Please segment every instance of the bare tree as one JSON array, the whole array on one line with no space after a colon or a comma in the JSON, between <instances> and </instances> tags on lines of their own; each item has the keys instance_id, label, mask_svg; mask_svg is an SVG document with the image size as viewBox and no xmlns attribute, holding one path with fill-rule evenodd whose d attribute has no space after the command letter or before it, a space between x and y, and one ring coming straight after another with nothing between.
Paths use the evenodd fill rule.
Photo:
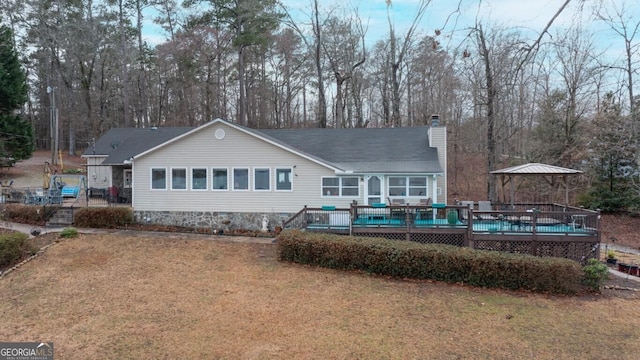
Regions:
<instances>
[{"instance_id":1,"label":"bare tree","mask_svg":"<svg viewBox=\"0 0 640 360\"><path fill-rule=\"evenodd\" d=\"M392 110L390 126L401 126L400 104L401 100L401 93L400 89L402 80L401 66L403 65L404 58L408 50L411 46L419 23L432 0L420 0L410 25L399 44L396 37L395 26L391 16L392 0L386 0L387 8L387 18L389 25L389 37L390 65L392 92Z\"/></svg>"},{"instance_id":2,"label":"bare tree","mask_svg":"<svg viewBox=\"0 0 640 360\"><path fill-rule=\"evenodd\" d=\"M366 59L365 38L366 32L359 17L356 13L353 17L342 20L332 16L328 21L327 28L329 34L322 43L324 53L328 60L336 83L336 99L334 105L334 119L335 127L337 128L346 126L344 118L345 100L343 93L343 89L346 84L352 77L356 69L362 65Z\"/></svg>"},{"instance_id":3,"label":"bare tree","mask_svg":"<svg viewBox=\"0 0 640 360\"><path fill-rule=\"evenodd\" d=\"M609 0L599 4L595 11L597 18L607 24L611 30L621 37L624 43L625 56L623 60L624 66L611 66L611 68L622 69L625 73L627 78L626 85L628 93L629 106L631 117L631 130L633 135L637 140L638 124L638 115L635 107L634 90L634 81L633 77L637 68L638 60L633 60L637 57L640 47L640 43L634 41L640 30L640 19L634 19L629 10L625 1L615 1Z\"/></svg>"}]
</instances>

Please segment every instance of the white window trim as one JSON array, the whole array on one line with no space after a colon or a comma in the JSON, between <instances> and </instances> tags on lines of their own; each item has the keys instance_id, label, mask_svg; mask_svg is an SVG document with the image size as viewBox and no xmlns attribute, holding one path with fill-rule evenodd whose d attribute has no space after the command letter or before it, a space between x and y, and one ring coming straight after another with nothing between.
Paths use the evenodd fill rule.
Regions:
<instances>
[{"instance_id":1,"label":"white window trim","mask_svg":"<svg viewBox=\"0 0 640 360\"><path fill-rule=\"evenodd\" d=\"M405 187L404 185L405 191L405 195L388 195L395 197L401 197L406 199L410 199L412 198L417 199L427 197L429 197L429 191L430 177L427 175L391 175L387 177L387 183L386 190L387 194L390 194L390 188L401 188L397 186L391 186L390 183L391 183L390 178L405 178L406 182ZM421 195L409 195L409 191L412 186L410 186L410 178L425 178L426 183L425 184L425 194Z\"/></svg>"},{"instance_id":2,"label":"white window trim","mask_svg":"<svg viewBox=\"0 0 640 360\"><path fill-rule=\"evenodd\" d=\"M209 188L209 174L208 167L204 166L194 166L189 169L190 178L189 185L189 190L194 191L207 191ZM194 181L193 175L193 171L196 170L202 170L204 169L205 171L205 188L203 189L194 189L193 186L193 179Z\"/></svg>"},{"instance_id":3,"label":"white window trim","mask_svg":"<svg viewBox=\"0 0 640 360\"><path fill-rule=\"evenodd\" d=\"M274 174L274 191L283 192L292 192L294 187L294 182L293 180L295 176L294 172L293 167L275 167L273 172ZM291 179L290 183L292 188L288 189L278 189L278 170L288 170L290 171Z\"/></svg>"},{"instance_id":4,"label":"white window trim","mask_svg":"<svg viewBox=\"0 0 640 360\"><path fill-rule=\"evenodd\" d=\"M220 192L225 191L229 191L230 189L230 175L231 175L228 167L212 167L210 168L211 174L211 179L210 177L211 186L211 190ZM222 169L226 170L226 189L221 189L215 188L213 187L214 173L215 170L224 170Z\"/></svg>"},{"instance_id":5,"label":"white window trim","mask_svg":"<svg viewBox=\"0 0 640 360\"><path fill-rule=\"evenodd\" d=\"M133 186L133 176L132 169L124 169L123 172L123 187L126 188L132 188ZM130 183L127 185L126 181L127 177L127 172L129 175Z\"/></svg>"},{"instance_id":6,"label":"white window trim","mask_svg":"<svg viewBox=\"0 0 640 360\"><path fill-rule=\"evenodd\" d=\"M190 187L188 186L189 180L189 173L187 168L185 167L171 167L170 170L170 190L173 191L186 191ZM185 172L185 188L183 189L174 189L173 186L173 172L174 168L176 170L184 170Z\"/></svg>"},{"instance_id":7,"label":"white window trim","mask_svg":"<svg viewBox=\"0 0 640 360\"><path fill-rule=\"evenodd\" d=\"M231 171L231 180L232 178L231 185L231 190L234 191L243 192L250 191L252 182L251 175L251 168L249 167L233 167ZM246 170L247 172L247 189L236 189L235 186L235 170Z\"/></svg>"},{"instance_id":8,"label":"white window trim","mask_svg":"<svg viewBox=\"0 0 640 360\"><path fill-rule=\"evenodd\" d=\"M343 198L356 199L360 198L362 190L362 186L360 185L359 176L346 176L342 177L338 176L322 176L321 179L320 189L321 193L321 197L326 198ZM339 180L338 185L338 195L325 195L323 192L323 178L336 178ZM343 195L343 178L354 178L358 179L358 185L357 187L358 191L358 195ZM351 188L357 188L355 187L348 187Z\"/></svg>"},{"instance_id":9,"label":"white window trim","mask_svg":"<svg viewBox=\"0 0 640 360\"><path fill-rule=\"evenodd\" d=\"M271 191L272 189L272 178L271 180L272 169L269 167L254 167L253 169L252 190L255 191L260 192L264 192ZM268 189L256 189L256 183L255 185L256 179L256 170L267 170L268 174L267 179L269 183Z\"/></svg>"},{"instance_id":10,"label":"white window trim","mask_svg":"<svg viewBox=\"0 0 640 360\"><path fill-rule=\"evenodd\" d=\"M149 181L151 191L167 191L169 183L168 178L168 171L166 167L151 167L150 170L150 183ZM164 170L165 172L165 187L163 188L153 188L153 171L156 170Z\"/></svg>"}]
</instances>

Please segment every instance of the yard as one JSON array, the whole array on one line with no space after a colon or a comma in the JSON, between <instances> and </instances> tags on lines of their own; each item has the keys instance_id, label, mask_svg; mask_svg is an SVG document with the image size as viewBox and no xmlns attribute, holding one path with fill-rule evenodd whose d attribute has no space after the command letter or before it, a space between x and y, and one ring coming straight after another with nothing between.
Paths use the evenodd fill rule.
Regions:
<instances>
[{"instance_id":1,"label":"yard","mask_svg":"<svg viewBox=\"0 0 640 360\"><path fill-rule=\"evenodd\" d=\"M204 236L183 237L179 234L127 235L84 235L55 244L39 257L0 279L0 338L4 341L54 341L56 359L172 358L278 359L415 358L442 359L535 358L539 359L592 358L636 359L640 349L640 319L638 315L639 297L620 297L609 294L574 297L558 297L529 293L482 289L425 281L397 280L353 272L344 272L277 262L275 245L213 241Z\"/></svg>"}]
</instances>

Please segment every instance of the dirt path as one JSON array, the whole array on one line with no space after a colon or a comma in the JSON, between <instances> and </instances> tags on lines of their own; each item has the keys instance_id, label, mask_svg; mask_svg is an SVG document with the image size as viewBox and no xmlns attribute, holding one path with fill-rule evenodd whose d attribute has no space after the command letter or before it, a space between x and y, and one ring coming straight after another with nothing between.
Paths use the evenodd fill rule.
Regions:
<instances>
[{"instance_id":1,"label":"dirt path","mask_svg":"<svg viewBox=\"0 0 640 360\"><path fill-rule=\"evenodd\" d=\"M3 183L9 182L13 180L12 187L22 188L29 187L43 187L44 177L45 162L51 163L51 154L47 151L36 151L31 158L19 161L13 167L0 169L0 180ZM63 155L63 162L64 168L78 168L85 162L80 156L73 156Z\"/></svg>"}]
</instances>

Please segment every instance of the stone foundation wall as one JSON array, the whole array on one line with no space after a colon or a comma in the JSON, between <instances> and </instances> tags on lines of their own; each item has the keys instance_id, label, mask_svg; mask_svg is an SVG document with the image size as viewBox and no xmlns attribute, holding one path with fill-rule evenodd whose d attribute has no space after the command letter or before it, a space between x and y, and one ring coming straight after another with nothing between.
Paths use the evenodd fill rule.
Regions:
<instances>
[{"instance_id":1,"label":"stone foundation wall","mask_svg":"<svg viewBox=\"0 0 640 360\"><path fill-rule=\"evenodd\" d=\"M295 214L285 213L242 213L220 212L193 212L149 211L134 211L134 220L139 223L156 224L160 225L177 226L196 228L206 228L216 230L222 230L226 232L236 230L262 230L265 225L269 231L273 230L277 226L282 226L282 222Z\"/></svg>"}]
</instances>

